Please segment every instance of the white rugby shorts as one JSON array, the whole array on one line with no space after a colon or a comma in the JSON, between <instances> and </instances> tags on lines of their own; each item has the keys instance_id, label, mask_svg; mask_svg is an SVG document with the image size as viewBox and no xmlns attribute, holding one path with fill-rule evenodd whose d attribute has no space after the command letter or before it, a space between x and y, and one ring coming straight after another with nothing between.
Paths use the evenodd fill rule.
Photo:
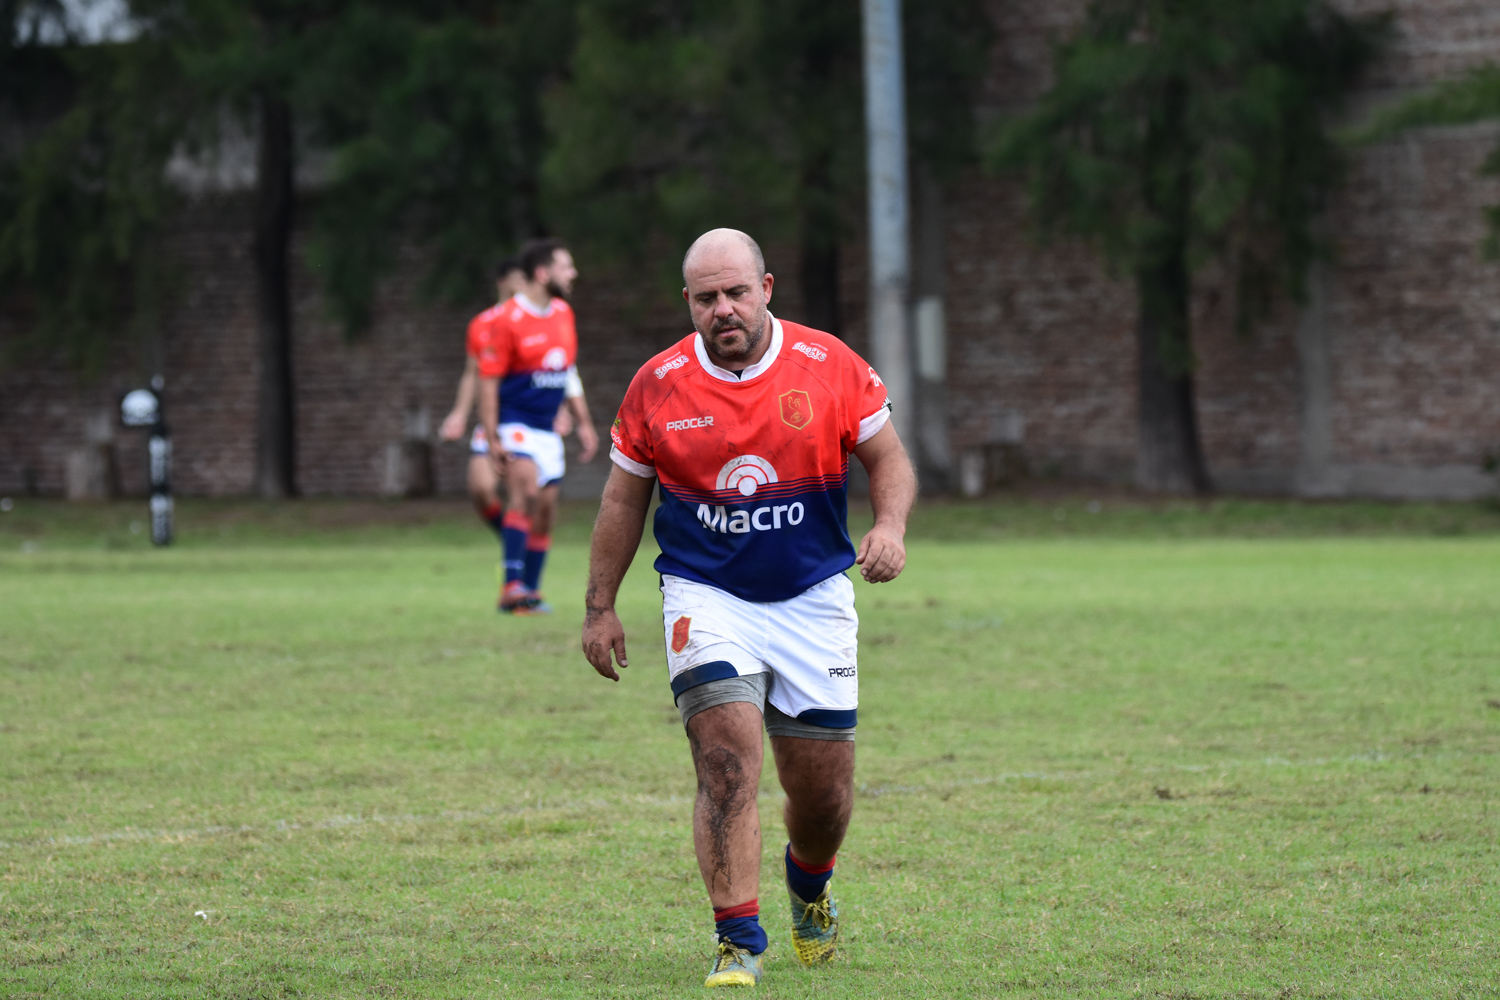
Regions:
<instances>
[{"instance_id":1,"label":"white rugby shorts","mask_svg":"<svg viewBox=\"0 0 1500 1000\"><path fill-rule=\"evenodd\" d=\"M786 601L762 603L745 601L715 587L670 575L662 576L664 627L669 673L674 699L698 685L725 678L769 672L772 678L767 700L786 715L812 725L834 729L851 729L855 726L858 697L857 642L858 623L852 582L840 572Z\"/></svg>"},{"instance_id":2,"label":"white rugby shorts","mask_svg":"<svg viewBox=\"0 0 1500 1000\"><path fill-rule=\"evenodd\" d=\"M550 430L542 430L519 423L508 423L499 425L497 432L501 448L512 458L526 458L534 462L538 470L538 485L544 487L559 481L563 478L565 471L564 445L561 436Z\"/></svg>"}]
</instances>

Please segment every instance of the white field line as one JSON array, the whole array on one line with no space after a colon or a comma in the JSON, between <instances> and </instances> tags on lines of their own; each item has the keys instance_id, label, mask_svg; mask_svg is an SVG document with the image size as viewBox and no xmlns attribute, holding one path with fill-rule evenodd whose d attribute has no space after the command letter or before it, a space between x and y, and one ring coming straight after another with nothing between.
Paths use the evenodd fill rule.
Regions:
<instances>
[{"instance_id":1,"label":"white field line","mask_svg":"<svg viewBox=\"0 0 1500 1000\"><path fill-rule=\"evenodd\" d=\"M441 824L584 809L594 810L625 805L683 805L693 801L687 796L630 795L612 799L546 799L540 796L534 803L483 810L448 810L432 814L359 815L342 814L307 822L280 820L266 825L212 826L174 830L132 828L85 835L62 835L18 841L0 841L0 851L52 846L85 846L115 842L156 842L169 845L234 835L288 834L354 828ZM1180 772L1227 771L1250 767L1283 768L1315 768L1338 764L1378 764L1396 760L1429 760L1454 754L1394 756L1373 752L1346 756L1293 761L1282 757L1268 757L1258 761L1229 761L1210 764L1187 764L1131 769L1142 775ZM888 795L919 795L1025 780L1068 782L1099 776L1094 770L1059 773L1037 772L1010 772L940 783L858 785L859 796L873 798ZM763 788L757 798L779 802L782 793Z\"/></svg>"}]
</instances>

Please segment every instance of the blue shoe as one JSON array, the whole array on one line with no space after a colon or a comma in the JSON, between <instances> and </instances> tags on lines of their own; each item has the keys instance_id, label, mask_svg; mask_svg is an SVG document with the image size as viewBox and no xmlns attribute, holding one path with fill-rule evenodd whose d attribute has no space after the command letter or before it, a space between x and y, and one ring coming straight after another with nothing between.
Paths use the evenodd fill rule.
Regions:
<instances>
[{"instance_id":1,"label":"blue shoe","mask_svg":"<svg viewBox=\"0 0 1500 1000\"><path fill-rule=\"evenodd\" d=\"M791 907L791 936L794 951L799 961L808 966L828 962L834 954L839 934L839 919L837 907L830 894L830 884L825 885L817 899L809 903L788 888Z\"/></svg>"},{"instance_id":2,"label":"blue shoe","mask_svg":"<svg viewBox=\"0 0 1500 1000\"><path fill-rule=\"evenodd\" d=\"M757 986L762 974L762 955L754 955L726 940L720 940L712 969L704 984L708 988L731 986Z\"/></svg>"}]
</instances>

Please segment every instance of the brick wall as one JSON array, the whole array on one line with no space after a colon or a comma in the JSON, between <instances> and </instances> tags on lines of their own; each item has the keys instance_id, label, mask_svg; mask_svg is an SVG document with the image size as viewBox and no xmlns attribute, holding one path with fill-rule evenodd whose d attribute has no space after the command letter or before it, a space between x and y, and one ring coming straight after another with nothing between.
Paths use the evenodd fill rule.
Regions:
<instances>
[{"instance_id":1,"label":"brick wall","mask_svg":"<svg viewBox=\"0 0 1500 1000\"><path fill-rule=\"evenodd\" d=\"M1227 295L1210 268L1201 278L1194 310L1198 400L1204 444L1213 477L1226 489L1291 493L1458 497L1494 491L1494 478L1481 470L1484 457L1500 449L1500 265L1480 260L1481 207L1500 201L1500 182L1476 177L1476 168L1500 138L1500 126L1483 125L1414 132L1356 153L1349 183L1333 201L1323 225L1339 250L1336 262L1317 269L1310 308L1282 307L1276 317L1248 338L1234 335ZM1093 478L1126 479L1135 455L1133 297L1128 286L1105 275L1087 250L1063 239L1041 247L1026 236L1021 199L1013 184L973 177L951 192L947 263L952 431L956 448L1016 442L1033 470ZM1408 0L1396 4L1397 42L1355 102L1352 118L1415 88L1500 56L1500 6L1472 0ZM996 2L991 8L999 33L984 91L991 112L1022 106L1048 85L1051 40L1065 33L1083 4ZM1354 14L1391 5L1351 0L1340 5Z\"/></svg>"},{"instance_id":2,"label":"brick wall","mask_svg":"<svg viewBox=\"0 0 1500 1000\"><path fill-rule=\"evenodd\" d=\"M1339 258L1317 271L1308 308L1287 307L1248 339L1234 335L1220 283L1207 271L1195 305L1199 403L1205 447L1216 482L1230 490L1404 496L1473 496L1495 488L1480 463L1500 446L1500 264L1480 261L1481 206L1500 201L1500 182L1474 176L1479 162L1500 138L1500 126L1422 130L1363 151L1324 221ZM945 252L950 432L956 449L1006 442L1037 472L1119 482L1129 478L1135 455L1133 295L1082 246L1063 240L1039 247L1026 233L1019 192L1007 182L971 175L946 191ZM110 435L123 487L144 490L143 441L111 424L119 395L162 365L177 454L177 488L186 494L243 494L251 487L255 409L255 311L244 197L201 197L179 218L171 241L180 296L155 345L123 345L92 380L41 360L0 369L0 493L64 491L69 453ZM301 488L308 494L370 494L380 491L389 445L437 424L447 411L462 362L463 330L482 300L458 308L421 303L416 294L423 262L409 251L381 290L372 331L351 343L324 313L313 276L299 268L295 278L295 359ZM685 308L672 288L629 268L585 262L577 297L582 371L598 425L605 427L638 364L688 331ZM1470 0L1403 0L1395 5L1401 35L1358 102L1356 112L1484 60L1500 60L1500 5ZM1083 3L993 0L997 39L985 85L986 113L1022 105L1046 87L1051 43L1075 21ZM855 240L844 251L845 338L865 349L863 247ZM781 276L773 310L794 320L800 314L794 253L767 248L770 267ZM463 491L465 447L435 446L436 486L446 494ZM596 495L608 466L600 459L569 474L568 494ZM1346 0L1345 9L1365 12L1387 4Z\"/></svg>"}]
</instances>

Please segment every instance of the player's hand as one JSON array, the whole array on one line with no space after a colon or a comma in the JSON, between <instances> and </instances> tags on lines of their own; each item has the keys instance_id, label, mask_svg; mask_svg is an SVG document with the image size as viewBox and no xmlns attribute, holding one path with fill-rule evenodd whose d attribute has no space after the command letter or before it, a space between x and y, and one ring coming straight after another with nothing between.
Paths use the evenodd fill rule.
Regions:
<instances>
[{"instance_id":1,"label":"player's hand","mask_svg":"<svg viewBox=\"0 0 1500 1000\"><path fill-rule=\"evenodd\" d=\"M440 439L444 441L456 441L463 437L466 424L466 414L455 411L447 415L440 426L439 433Z\"/></svg>"},{"instance_id":2,"label":"player's hand","mask_svg":"<svg viewBox=\"0 0 1500 1000\"><path fill-rule=\"evenodd\" d=\"M574 417L568 406L565 405L559 409L554 418L553 431L561 437L565 437L573 431L574 425Z\"/></svg>"},{"instance_id":3,"label":"player's hand","mask_svg":"<svg viewBox=\"0 0 1500 1000\"><path fill-rule=\"evenodd\" d=\"M611 662L611 652L620 669L628 666L623 626L613 608L605 609L587 608L582 634L582 645L586 658L601 676L616 681L620 679Z\"/></svg>"},{"instance_id":4,"label":"player's hand","mask_svg":"<svg viewBox=\"0 0 1500 1000\"><path fill-rule=\"evenodd\" d=\"M895 579L903 570L906 559L903 534L877 524L862 539L856 557L856 563L860 565L862 578L871 583L888 582Z\"/></svg>"},{"instance_id":5,"label":"player's hand","mask_svg":"<svg viewBox=\"0 0 1500 1000\"><path fill-rule=\"evenodd\" d=\"M502 479L506 476L509 456L496 442L490 442L488 454L496 475Z\"/></svg>"},{"instance_id":6,"label":"player's hand","mask_svg":"<svg viewBox=\"0 0 1500 1000\"><path fill-rule=\"evenodd\" d=\"M599 445L599 438L596 430L591 423L584 422L579 424L577 430L581 448L578 460L582 463L587 463L597 454Z\"/></svg>"}]
</instances>

